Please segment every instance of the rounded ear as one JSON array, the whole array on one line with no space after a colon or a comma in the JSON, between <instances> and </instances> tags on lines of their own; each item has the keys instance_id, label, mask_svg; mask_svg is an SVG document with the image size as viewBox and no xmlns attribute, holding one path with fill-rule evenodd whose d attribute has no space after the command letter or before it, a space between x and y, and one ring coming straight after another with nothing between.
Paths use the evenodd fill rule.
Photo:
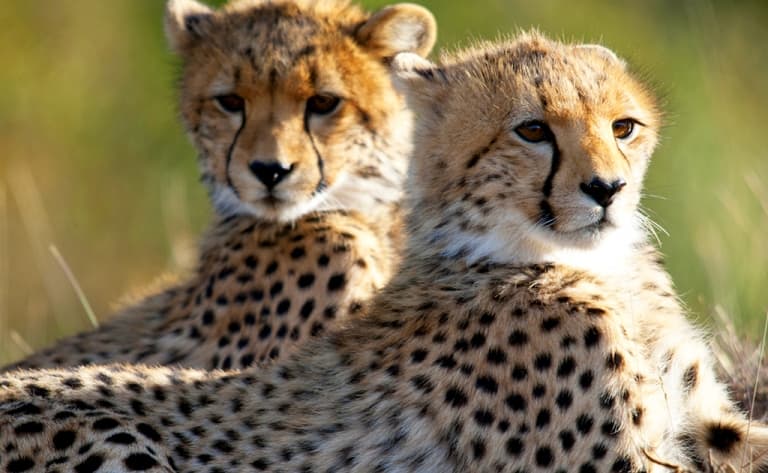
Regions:
<instances>
[{"instance_id":1,"label":"rounded ear","mask_svg":"<svg viewBox=\"0 0 768 473\"><path fill-rule=\"evenodd\" d=\"M597 56L601 57L608 62L614 63L619 65L622 67L626 67L626 62L618 56L615 52L604 46L597 44L584 44L576 46L576 48L585 52L588 52Z\"/></svg>"},{"instance_id":2,"label":"rounded ear","mask_svg":"<svg viewBox=\"0 0 768 473\"><path fill-rule=\"evenodd\" d=\"M436 41L437 27L434 16L425 8L414 4L402 3L386 7L376 12L363 24L357 30L356 37L359 42L382 58L390 58L401 52L413 52L425 58L432 49Z\"/></svg>"},{"instance_id":3,"label":"rounded ear","mask_svg":"<svg viewBox=\"0 0 768 473\"><path fill-rule=\"evenodd\" d=\"M177 53L181 53L185 50L195 41L204 36L207 29L210 24L213 10L207 6L200 3L194 0L168 0L166 5L165 22L165 32L167 40L172 50Z\"/></svg>"},{"instance_id":4,"label":"rounded ear","mask_svg":"<svg viewBox=\"0 0 768 473\"><path fill-rule=\"evenodd\" d=\"M390 68L392 73L395 88L406 96L412 99L425 96L432 96L431 92L446 84L447 80L444 69L417 54L408 52L403 52L396 55L392 60L390 64Z\"/></svg>"}]
</instances>

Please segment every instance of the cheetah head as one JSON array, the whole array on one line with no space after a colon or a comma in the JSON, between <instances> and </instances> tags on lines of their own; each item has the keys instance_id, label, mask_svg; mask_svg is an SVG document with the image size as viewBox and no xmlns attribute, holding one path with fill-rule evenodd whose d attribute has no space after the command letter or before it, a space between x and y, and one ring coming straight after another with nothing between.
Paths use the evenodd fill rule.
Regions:
<instances>
[{"instance_id":1,"label":"cheetah head","mask_svg":"<svg viewBox=\"0 0 768 473\"><path fill-rule=\"evenodd\" d=\"M436 28L433 16L424 8L408 4L397 4L370 15L342 0L234 0L216 11L193 0L168 0L165 27L170 46L182 58L181 111L185 125L200 154L203 180L209 187L216 210L222 215L247 214L271 221L291 221L307 213L322 210L369 210L371 206L400 199L410 145L410 115L390 79L388 65L396 53L406 51L422 56L428 54L435 41Z\"/></svg>"},{"instance_id":2,"label":"cheetah head","mask_svg":"<svg viewBox=\"0 0 768 473\"><path fill-rule=\"evenodd\" d=\"M616 263L615 256L645 241L644 218L639 210L642 183L652 151L656 144L660 118L653 96L628 72L625 63L606 47L591 45L567 45L549 40L534 32L497 44L485 44L468 51L445 56L438 65L406 53L395 58L396 79L419 117L412 169L417 226L425 231L432 242L443 241L446 251L479 259L526 263L569 262L590 266L603 262Z\"/></svg>"}]
</instances>

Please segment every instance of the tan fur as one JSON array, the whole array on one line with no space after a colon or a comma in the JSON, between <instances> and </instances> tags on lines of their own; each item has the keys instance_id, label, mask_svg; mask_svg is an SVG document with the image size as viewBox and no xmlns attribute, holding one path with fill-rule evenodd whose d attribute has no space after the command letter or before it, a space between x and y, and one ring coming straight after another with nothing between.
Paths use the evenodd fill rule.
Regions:
<instances>
[{"instance_id":1,"label":"tan fur","mask_svg":"<svg viewBox=\"0 0 768 473\"><path fill-rule=\"evenodd\" d=\"M412 176L413 192L409 243L402 269L375 299L368 317L351 321L346 329L309 343L293 357L265 371L203 373L156 368L116 366L57 371L27 371L0 378L0 441L13 446L10 461L41 464L56 460L68 468L86 461L110 471L126 471L140 459L148 471L205 471L245 469L260 471L443 472L594 471L632 472L693 471L765 471L768 428L758 424L748 429L745 417L734 410L712 373L708 347L686 319L655 251L640 237L620 243L610 239L635 223L636 197L653 145L658 120L648 122L622 144L602 131L614 121L644 113L656 117L638 86L604 49L564 45L533 34L446 57L439 66L408 58L395 60L400 79L420 116ZM596 209L582 200L581 180L592 175L559 176L551 171L556 140L564 169L624 173L627 184L596 219ZM529 200L553 197L553 218L565 213L571 220L593 222L569 231L518 211ZM558 105L562 121L554 120L549 141L533 146L517 136L520 123L551 121L544 103ZM488 244L482 236L501 238L497 225L511 229L510 218L523 226L505 240L512 249ZM603 154L619 148L630 162L621 164L591 156L586 142ZM507 178L506 197L477 201L488 189ZM608 71L604 81L571 95L597 68ZM561 84L533 95L536 82ZM622 98L639 103L637 111L617 105ZM553 176L552 192L542 191L548 176ZM460 122L479 134L461 133ZM536 244L559 248L546 254ZM583 111L593 101L592 114Z\"/></svg>"},{"instance_id":2,"label":"tan fur","mask_svg":"<svg viewBox=\"0 0 768 473\"><path fill-rule=\"evenodd\" d=\"M366 303L391 276L400 255L402 217L400 207L412 117L390 81L386 63L393 54L405 50L427 55L435 40L434 18L421 7L400 3L370 14L344 0L304 1L234 1L216 11L191 0L169 0L165 23L170 45L182 57L181 109L189 134L199 151L204 183L208 184L218 216L203 239L198 268L191 276L123 310L96 330L71 337L10 367L68 366L110 362L138 362L204 368L236 368L283 357L302 341L322 333L351 317L363 316ZM293 164L294 170L270 192L249 169L249 162L258 161ZM343 100L332 114L317 116L306 112L309 98L319 93L336 95ZM237 92L245 101L244 117L235 116L218 106L216 96Z\"/></svg>"}]
</instances>

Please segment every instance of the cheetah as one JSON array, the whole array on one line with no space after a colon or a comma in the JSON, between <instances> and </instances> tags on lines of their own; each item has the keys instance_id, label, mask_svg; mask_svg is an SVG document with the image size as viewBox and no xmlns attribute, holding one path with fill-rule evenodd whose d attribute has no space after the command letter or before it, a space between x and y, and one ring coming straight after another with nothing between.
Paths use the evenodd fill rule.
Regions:
<instances>
[{"instance_id":1,"label":"cheetah","mask_svg":"<svg viewBox=\"0 0 768 473\"><path fill-rule=\"evenodd\" d=\"M392 56L401 50L427 55L436 40L435 18L425 9L411 4L396 4L369 15L345 0L232 1L217 12L192 0L169 0L165 27L170 45L183 59L180 100L183 122L199 152L203 183L207 185L217 215L204 239L196 271L184 281L123 310L97 330L71 337L10 367L74 366L108 362L169 364L208 369L240 368L286 356L294 347L352 317L362 316L366 302L390 277L397 264L402 238L400 205L410 143L411 117L401 97L393 88L386 65Z\"/></svg>"},{"instance_id":2,"label":"cheetah","mask_svg":"<svg viewBox=\"0 0 768 473\"><path fill-rule=\"evenodd\" d=\"M564 472L767 471L768 428L752 424L731 406L723 387L714 377L708 348L699 330L688 323L655 251L647 242L637 213L643 177L656 142L660 118L652 95L629 73L623 61L603 46L563 44L535 32L445 55L437 65L407 52L393 58L396 80L418 116L410 172L405 258L395 277L373 298L368 315L307 343L289 357L267 368L225 372L119 365L18 372L0 378L0 438L5 446L0 463L7 470L148 471L201 471L498 472L549 471Z\"/></svg>"}]
</instances>

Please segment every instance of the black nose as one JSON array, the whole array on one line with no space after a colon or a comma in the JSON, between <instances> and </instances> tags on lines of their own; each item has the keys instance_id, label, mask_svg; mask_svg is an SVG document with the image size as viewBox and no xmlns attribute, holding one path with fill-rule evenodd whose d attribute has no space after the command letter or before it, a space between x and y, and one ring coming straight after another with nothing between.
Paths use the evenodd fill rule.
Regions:
<instances>
[{"instance_id":1,"label":"black nose","mask_svg":"<svg viewBox=\"0 0 768 473\"><path fill-rule=\"evenodd\" d=\"M280 163L274 162L266 163L258 161L254 161L249 164L250 171L266 186L268 190L271 190L287 176L293 169L295 167L291 165L287 167Z\"/></svg>"},{"instance_id":2,"label":"black nose","mask_svg":"<svg viewBox=\"0 0 768 473\"><path fill-rule=\"evenodd\" d=\"M579 186L583 192L594 199L594 201L606 209L613 201L614 197L622 188L626 186L626 182L622 179L618 179L609 184L609 183L598 177L594 177L589 183L583 183Z\"/></svg>"}]
</instances>

